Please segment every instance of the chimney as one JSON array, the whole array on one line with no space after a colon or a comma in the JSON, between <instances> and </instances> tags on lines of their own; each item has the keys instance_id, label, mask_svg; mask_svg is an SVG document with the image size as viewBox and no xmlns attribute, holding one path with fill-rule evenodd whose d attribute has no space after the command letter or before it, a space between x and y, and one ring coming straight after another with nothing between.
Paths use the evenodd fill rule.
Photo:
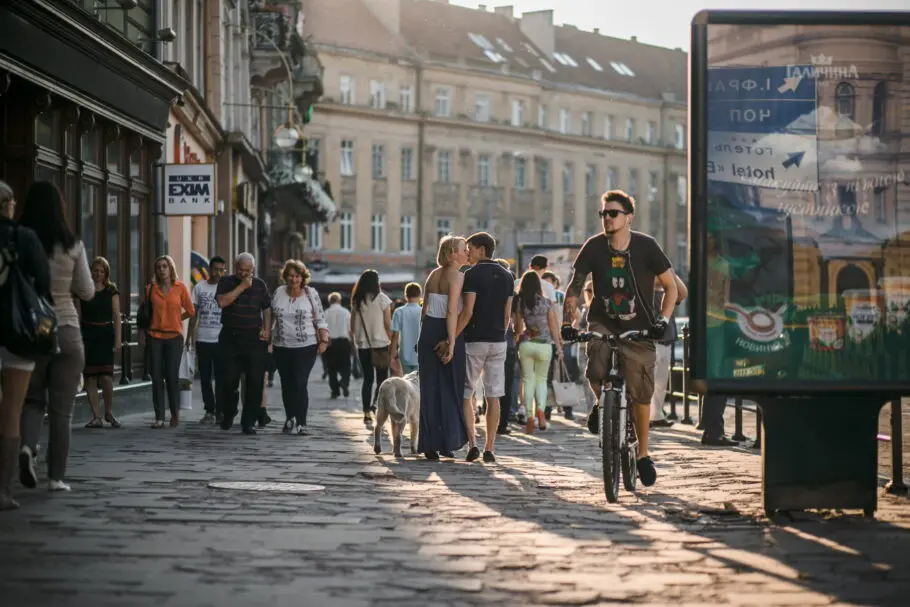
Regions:
<instances>
[{"instance_id":1,"label":"chimney","mask_svg":"<svg viewBox=\"0 0 910 607\"><path fill-rule=\"evenodd\" d=\"M634 35L630 37L630 41L633 42L637 42L637 36L634 36Z\"/></svg>"},{"instance_id":2,"label":"chimney","mask_svg":"<svg viewBox=\"0 0 910 607\"><path fill-rule=\"evenodd\" d=\"M478 10L485 12L487 11L487 5L483 4L479 4L478 6Z\"/></svg>"},{"instance_id":3,"label":"chimney","mask_svg":"<svg viewBox=\"0 0 910 607\"><path fill-rule=\"evenodd\" d=\"M400 35L400 12L401 14L400 0L364 0L364 4L383 25L395 36Z\"/></svg>"},{"instance_id":4,"label":"chimney","mask_svg":"<svg viewBox=\"0 0 910 607\"><path fill-rule=\"evenodd\" d=\"M537 46L541 50L542 50L548 59L552 56L555 50L555 33L553 19L553 9L523 13L519 24L521 32Z\"/></svg>"},{"instance_id":5,"label":"chimney","mask_svg":"<svg viewBox=\"0 0 910 607\"><path fill-rule=\"evenodd\" d=\"M512 4L507 6L501 6L493 8L496 14L502 15L510 19L513 19L513 8Z\"/></svg>"},{"instance_id":6,"label":"chimney","mask_svg":"<svg viewBox=\"0 0 910 607\"><path fill-rule=\"evenodd\" d=\"M600 29L598 28L594 28L593 31L594 34L600 34Z\"/></svg>"}]
</instances>

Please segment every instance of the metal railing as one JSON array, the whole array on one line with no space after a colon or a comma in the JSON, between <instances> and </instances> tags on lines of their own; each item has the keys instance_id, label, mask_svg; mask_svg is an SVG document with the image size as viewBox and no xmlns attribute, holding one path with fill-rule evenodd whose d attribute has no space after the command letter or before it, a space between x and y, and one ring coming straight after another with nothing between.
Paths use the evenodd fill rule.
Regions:
<instances>
[{"instance_id":1,"label":"metal railing","mask_svg":"<svg viewBox=\"0 0 910 607\"><path fill-rule=\"evenodd\" d=\"M702 414L704 403L704 396L692 392L689 387L688 373L689 367L689 327L683 327L677 339L682 341L682 361L677 361L675 348L671 350L671 370L669 381L670 410L667 419L689 425L695 425L697 429L703 429ZM890 401L891 435L877 434L877 440L891 443L891 478L885 487L888 492L894 494L907 494L910 490L904 481L903 466L903 434L902 403L900 398ZM761 449L763 423L761 408L754 402L750 405L744 404L743 397L735 397L732 406L728 400L725 406L734 408L734 432L731 439L741 442L750 440L743 432L743 412L753 413L756 418L755 436L751 446L756 449ZM691 414L691 409L693 402L697 407L697 425ZM678 418L677 405L682 402L682 419Z\"/></svg>"}]
</instances>

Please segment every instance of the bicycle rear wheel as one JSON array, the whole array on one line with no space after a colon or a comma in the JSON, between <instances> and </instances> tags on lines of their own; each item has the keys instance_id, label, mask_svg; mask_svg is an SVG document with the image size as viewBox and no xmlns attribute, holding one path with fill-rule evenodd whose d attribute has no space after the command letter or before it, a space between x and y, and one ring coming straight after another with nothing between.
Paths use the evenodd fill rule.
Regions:
<instances>
[{"instance_id":1,"label":"bicycle rear wheel","mask_svg":"<svg viewBox=\"0 0 910 607\"><path fill-rule=\"evenodd\" d=\"M620 457L620 437L622 430L619 420L619 409L615 392L608 390L604 396L601 413L602 417L601 435L603 480L606 498L611 503L615 503L618 499L621 472Z\"/></svg>"}]
</instances>

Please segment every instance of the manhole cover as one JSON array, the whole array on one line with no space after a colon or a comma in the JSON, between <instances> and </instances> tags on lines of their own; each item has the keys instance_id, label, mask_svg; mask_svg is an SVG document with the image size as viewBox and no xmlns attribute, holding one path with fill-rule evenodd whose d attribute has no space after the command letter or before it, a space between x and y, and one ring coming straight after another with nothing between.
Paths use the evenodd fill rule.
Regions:
<instances>
[{"instance_id":1,"label":"manhole cover","mask_svg":"<svg viewBox=\"0 0 910 607\"><path fill-rule=\"evenodd\" d=\"M218 489L240 491L269 492L295 494L300 494L325 490L324 486L311 484L282 482L214 482L209 484L208 487Z\"/></svg>"}]
</instances>

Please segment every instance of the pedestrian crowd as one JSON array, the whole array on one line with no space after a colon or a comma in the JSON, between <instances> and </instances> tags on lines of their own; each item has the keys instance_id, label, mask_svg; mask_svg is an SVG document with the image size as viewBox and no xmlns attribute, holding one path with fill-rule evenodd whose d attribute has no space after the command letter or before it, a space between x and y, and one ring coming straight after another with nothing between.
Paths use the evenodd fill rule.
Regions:
<instances>
[{"instance_id":1,"label":"pedestrian crowd","mask_svg":"<svg viewBox=\"0 0 910 607\"><path fill-rule=\"evenodd\" d=\"M380 386L392 375L412 379L421 396L416 451L429 460L452 457L466 447L466 461L495 462L495 436L510 433L509 420L517 422L528 434L547 429L553 410L554 384L589 382L595 394L607 380L607 346L592 340L584 348L574 343L579 329L613 334L632 328L649 330L653 340L620 345L620 352L639 440L638 469L644 485L652 485L657 474L648 452L648 427L670 424L662 411L675 327L668 319L687 292L654 238L630 230L636 202L622 191L610 191L602 197L603 232L587 240L574 261L574 274L564 291L544 255L533 256L526 272L516 277L508 261L495 258L496 240L486 232L441 238L434 268L422 286L409 282L398 305L383 290L378 271L365 269L351 289L348 310L340 292L329 293L325 309L303 261L288 259L280 273L281 285L272 292L255 272L256 260L249 252L237 256L229 273L225 258L210 258L207 277L190 288L179 278L174 260L166 254L156 259L138 307L136 323L145 333L145 357L152 384L153 430L180 425L181 362L193 356L205 410L200 423L230 430L239 416L240 431L248 436L270 423L265 395L276 371L280 378L285 434L303 436L308 434L309 380L319 358L333 399L349 396L351 376L362 377L360 403L365 424L372 425ZM0 510L19 507L11 492L16 471L23 486L36 487L38 442L45 413L48 423L47 480L50 491L69 491L65 478L74 398L82 384L93 416L86 428L121 427L113 412L113 368L121 345L120 298L108 261L99 257L89 263L84 246L68 226L66 204L53 183L34 182L18 215L13 190L0 181L0 361L2 381L0 408ZM46 309L50 332L22 321L23 293L40 309ZM555 403L571 421L577 400ZM588 428L596 434L596 402L588 417Z\"/></svg>"}]
</instances>

